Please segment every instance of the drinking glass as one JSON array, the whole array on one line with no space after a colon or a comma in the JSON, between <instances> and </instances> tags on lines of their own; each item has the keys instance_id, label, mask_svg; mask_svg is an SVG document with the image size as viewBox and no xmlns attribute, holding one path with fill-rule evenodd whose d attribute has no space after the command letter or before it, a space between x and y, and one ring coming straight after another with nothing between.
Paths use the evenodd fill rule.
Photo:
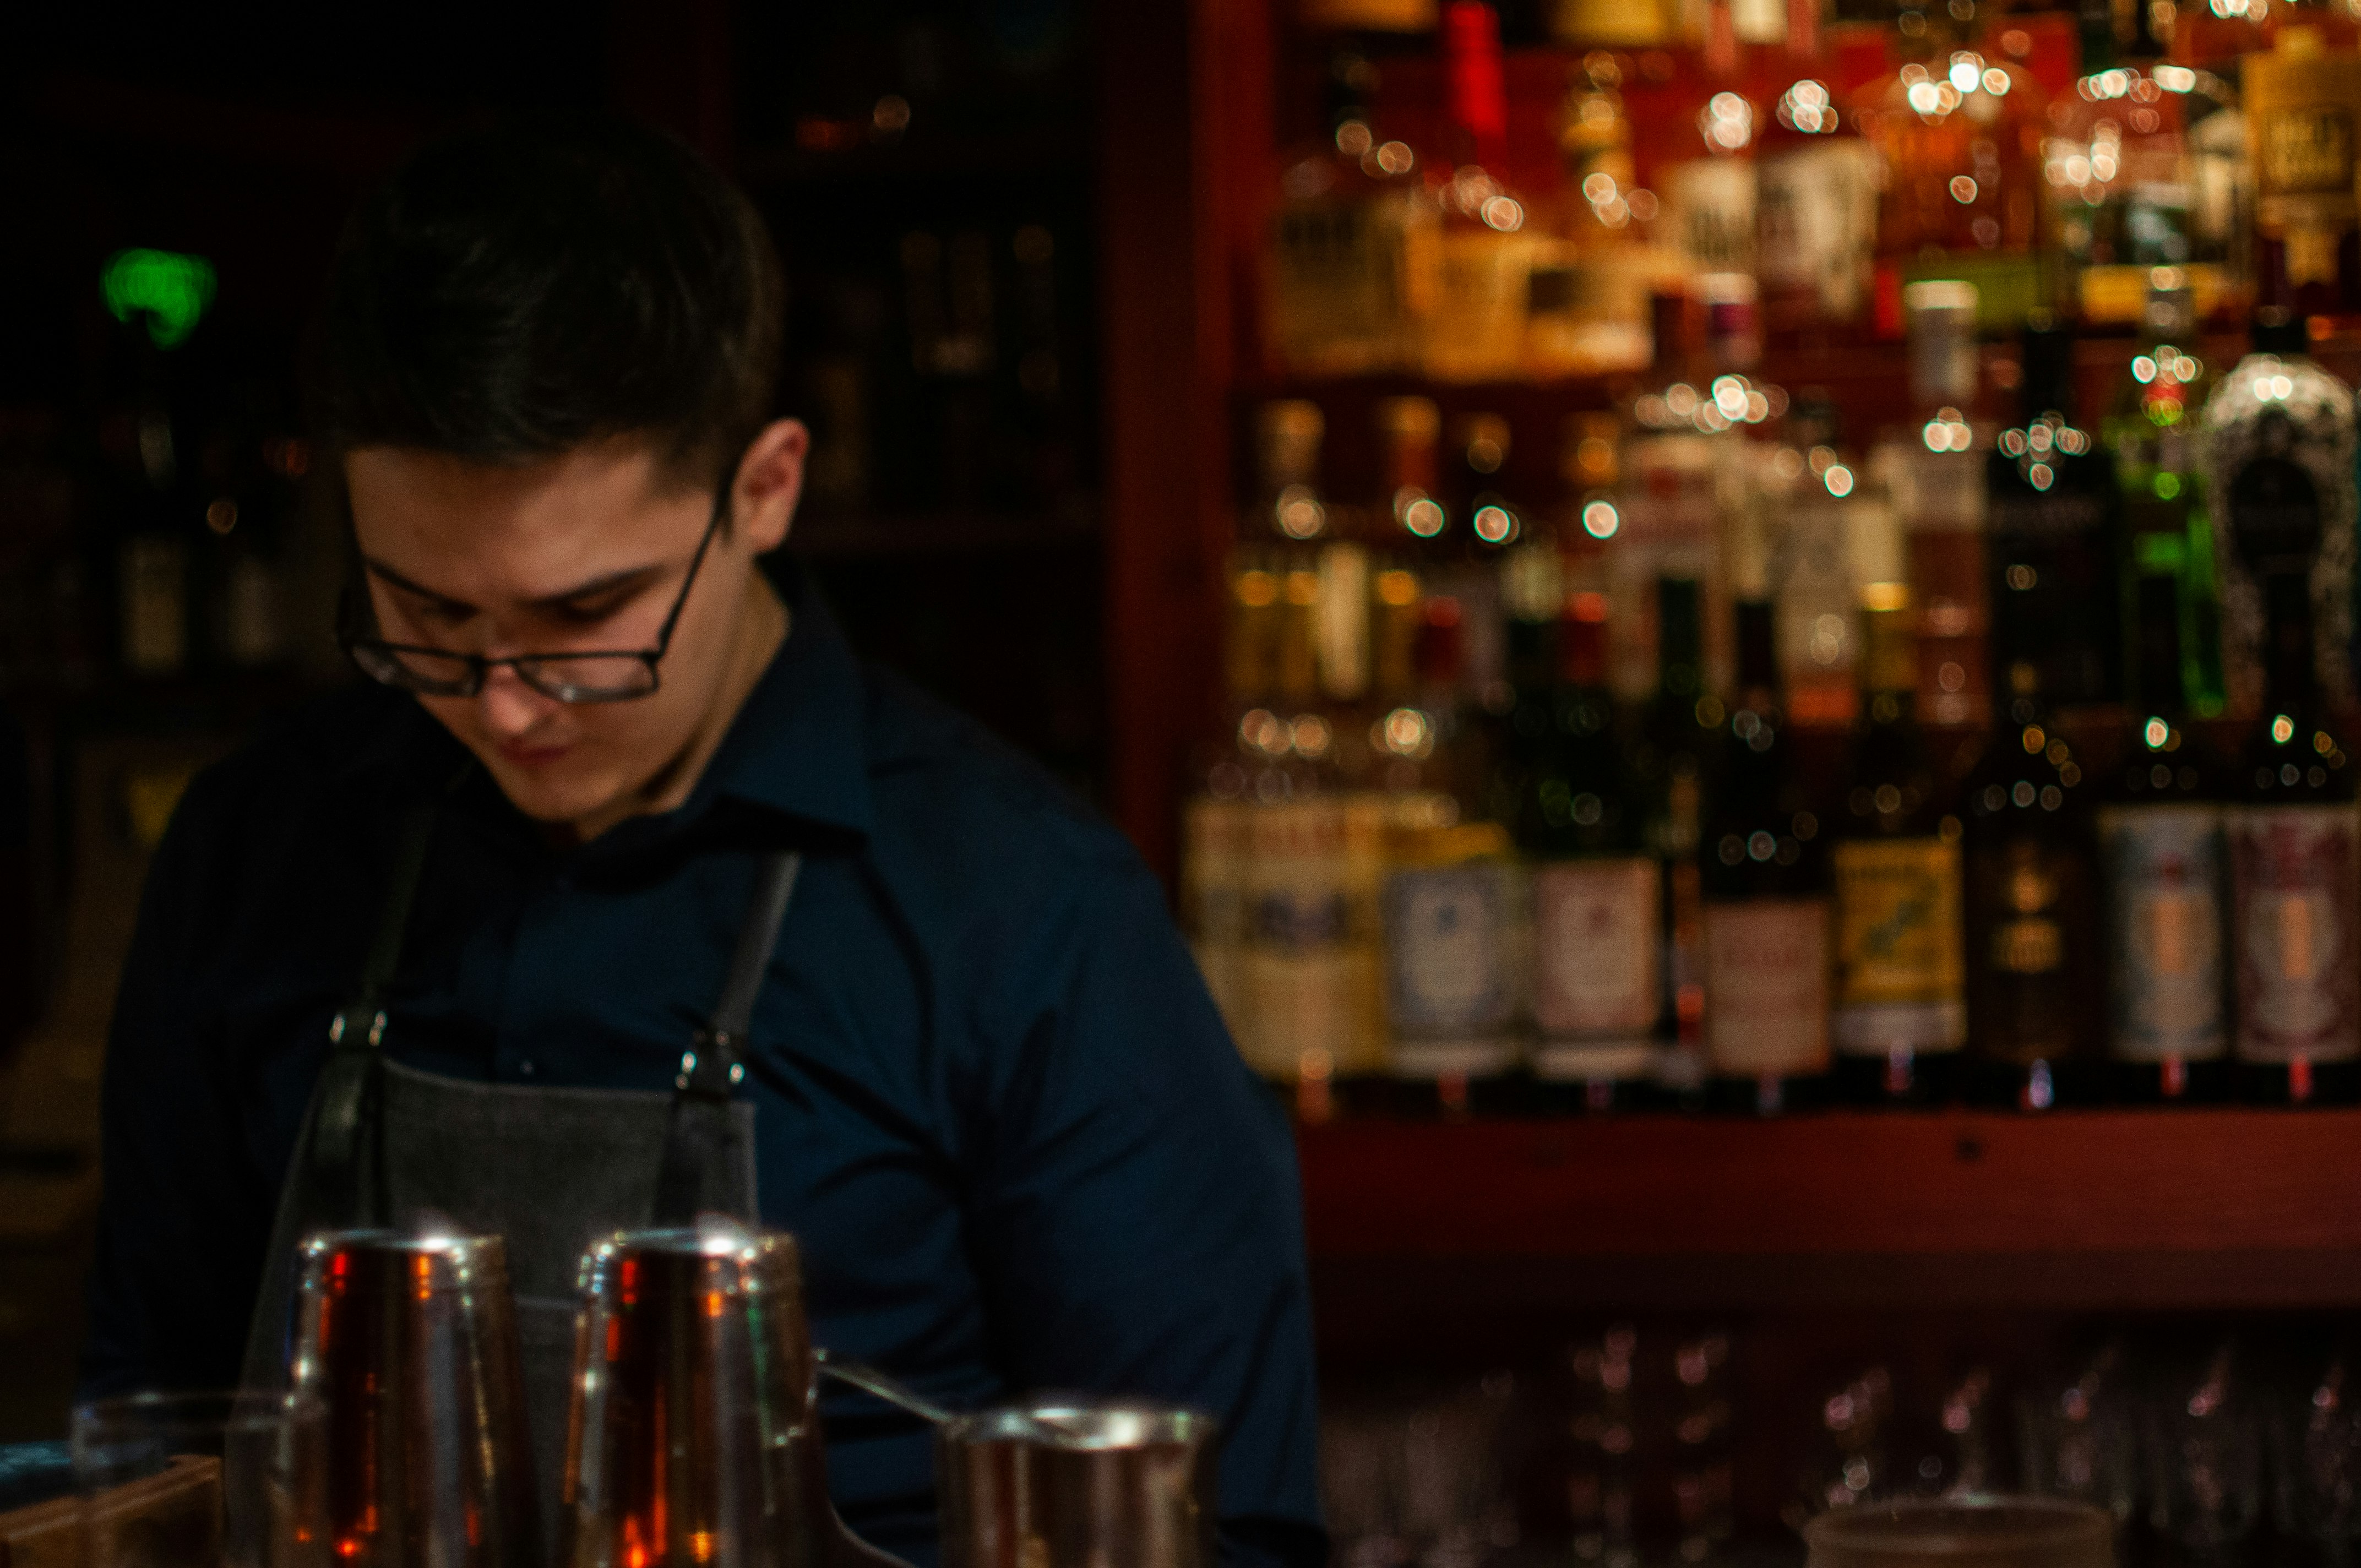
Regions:
<instances>
[{"instance_id":1,"label":"drinking glass","mask_svg":"<svg viewBox=\"0 0 2361 1568\"><path fill-rule=\"evenodd\" d=\"M231 1392L139 1395L83 1404L72 1412L70 1441L86 1568L325 1568L330 1561L325 1505L324 1410L317 1400L300 1394Z\"/></svg>"},{"instance_id":2,"label":"drinking glass","mask_svg":"<svg viewBox=\"0 0 2361 1568\"><path fill-rule=\"evenodd\" d=\"M1828 1511L1810 1520L1804 1531L1808 1550L1807 1568L2114 1568L2114 1518L2104 1509L2070 1500L2031 1497L1982 1497L1864 1504Z\"/></svg>"}]
</instances>

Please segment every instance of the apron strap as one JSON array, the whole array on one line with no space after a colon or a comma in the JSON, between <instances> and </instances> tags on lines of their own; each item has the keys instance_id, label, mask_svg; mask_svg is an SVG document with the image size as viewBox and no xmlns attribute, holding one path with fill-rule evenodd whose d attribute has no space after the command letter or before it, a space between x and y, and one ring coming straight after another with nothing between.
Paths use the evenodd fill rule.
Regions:
<instances>
[{"instance_id":1,"label":"apron strap","mask_svg":"<svg viewBox=\"0 0 2361 1568\"><path fill-rule=\"evenodd\" d=\"M353 999L337 1013L329 1028L332 1049L315 1089L313 1120L304 1157L307 1228L385 1223L385 1196L378 1168L376 1102L386 1021L383 998L399 965L427 852L443 803L473 770L471 762L432 798L415 805L407 812L396 841L395 859L378 924Z\"/></svg>"},{"instance_id":2,"label":"apron strap","mask_svg":"<svg viewBox=\"0 0 2361 1568\"><path fill-rule=\"evenodd\" d=\"M661 1225L687 1224L705 1210L730 1207L724 1173L745 1157L729 1112L731 1096L744 1071L743 1053L753 1010L800 866L799 853L784 851L765 855L760 861L720 993L708 1026L697 1033L694 1047L684 1055L677 1077L656 1193L654 1222Z\"/></svg>"}]
</instances>

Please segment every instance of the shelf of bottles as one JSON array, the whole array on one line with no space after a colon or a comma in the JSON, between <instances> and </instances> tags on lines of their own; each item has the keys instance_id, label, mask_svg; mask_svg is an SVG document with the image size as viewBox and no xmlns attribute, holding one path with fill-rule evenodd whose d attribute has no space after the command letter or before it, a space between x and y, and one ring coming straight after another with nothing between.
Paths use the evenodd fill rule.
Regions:
<instances>
[{"instance_id":1,"label":"shelf of bottles","mask_svg":"<svg viewBox=\"0 0 2361 1568\"><path fill-rule=\"evenodd\" d=\"M1225 583L1224 683L1186 809L1183 905L1202 968L1245 1054L1314 1121L1367 1109L1433 1113L1965 1103L2025 1111L2119 1102L2330 1102L2361 1096L2361 851L2345 717L2353 704L2355 395L2323 362L2361 313L2352 131L2361 102L2354 17L2309 4L2086 6L2079 16L1953 1L1840 21L1809 1L1708 0L1681 13L1573 0L1510 20L1546 38L1504 51L1499 12L1479 0L1309 0L1278 19L1279 117L1308 138L1280 157L1259 259L1266 365L1236 395L1246 488Z\"/></svg>"}]
</instances>

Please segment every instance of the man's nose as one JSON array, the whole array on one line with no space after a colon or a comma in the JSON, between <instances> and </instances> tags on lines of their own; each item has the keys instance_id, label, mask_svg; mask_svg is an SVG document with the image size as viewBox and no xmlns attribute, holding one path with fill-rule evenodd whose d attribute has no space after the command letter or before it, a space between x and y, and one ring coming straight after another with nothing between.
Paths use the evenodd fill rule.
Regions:
<instances>
[{"instance_id":1,"label":"man's nose","mask_svg":"<svg viewBox=\"0 0 2361 1568\"><path fill-rule=\"evenodd\" d=\"M511 738L522 735L556 706L555 700L531 687L511 666L500 665L489 671L478 697L479 707L488 729L499 737Z\"/></svg>"}]
</instances>

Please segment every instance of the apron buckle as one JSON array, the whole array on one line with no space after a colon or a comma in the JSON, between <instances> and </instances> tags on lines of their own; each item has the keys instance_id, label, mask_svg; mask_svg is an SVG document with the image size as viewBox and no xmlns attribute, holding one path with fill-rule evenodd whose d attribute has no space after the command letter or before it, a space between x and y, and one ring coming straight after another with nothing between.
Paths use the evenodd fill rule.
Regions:
<instances>
[{"instance_id":1,"label":"apron buckle","mask_svg":"<svg viewBox=\"0 0 2361 1568\"><path fill-rule=\"evenodd\" d=\"M675 1084L678 1092L725 1101L743 1078L743 1063L738 1059L737 1042L728 1032L698 1030L696 1047L684 1053Z\"/></svg>"},{"instance_id":2,"label":"apron buckle","mask_svg":"<svg viewBox=\"0 0 2361 1568\"><path fill-rule=\"evenodd\" d=\"M387 1026L387 1015L383 1010L349 1007L338 1012L332 1022L328 1036L332 1045L342 1045L347 1034L353 1031L356 1021L366 1014L369 1017L366 1034L366 1045L372 1048L380 1045Z\"/></svg>"}]
</instances>

